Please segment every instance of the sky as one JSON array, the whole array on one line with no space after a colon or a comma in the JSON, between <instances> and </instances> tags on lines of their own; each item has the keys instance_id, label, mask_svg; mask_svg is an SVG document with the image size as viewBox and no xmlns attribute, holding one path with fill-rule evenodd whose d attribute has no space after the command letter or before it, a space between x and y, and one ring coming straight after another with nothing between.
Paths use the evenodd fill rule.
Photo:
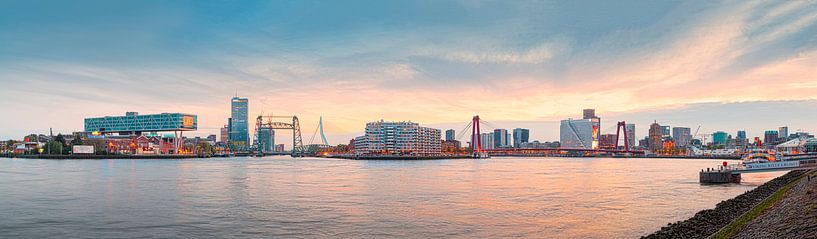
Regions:
<instances>
[{"instance_id":1,"label":"sky","mask_svg":"<svg viewBox=\"0 0 817 239\"><path fill-rule=\"evenodd\" d=\"M129 110L143 113L180 112L198 115L199 130L189 135L217 134L229 116L229 99L235 95L250 98L250 114L299 115L305 139L309 140L322 114L330 144L344 143L362 132L367 121L411 121L438 128L462 130L474 114L500 128L530 127L532 140L558 141L558 120L581 117L583 108L595 108L602 121L602 133L614 133L617 120L637 124L637 138L645 137L649 123L700 128L699 133L746 130L751 137L784 125L795 131L817 132L817 1L352 1L25 1L7 0L0 3L0 138L19 139L30 133L83 131L83 118L123 114Z\"/></svg>"}]
</instances>

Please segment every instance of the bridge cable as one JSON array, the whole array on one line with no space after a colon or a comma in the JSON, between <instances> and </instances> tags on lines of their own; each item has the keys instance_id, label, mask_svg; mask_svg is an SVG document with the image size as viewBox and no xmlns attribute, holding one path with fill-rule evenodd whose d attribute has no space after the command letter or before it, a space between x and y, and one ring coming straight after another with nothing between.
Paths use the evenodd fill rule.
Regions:
<instances>
[{"instance_id":1,"label":"bridge cable","mask_svg":"<svg viewBox=\"0 0 817 239\"><path fill-rule=\"evenodd\" d=\"M473 122L471 121L465 126L463 130L461 130L459 134L458 134L456 138L458 141L462 141L462 140L464 136L467 132L468 128L472 127Z\"/></svg>"}]
</instances>

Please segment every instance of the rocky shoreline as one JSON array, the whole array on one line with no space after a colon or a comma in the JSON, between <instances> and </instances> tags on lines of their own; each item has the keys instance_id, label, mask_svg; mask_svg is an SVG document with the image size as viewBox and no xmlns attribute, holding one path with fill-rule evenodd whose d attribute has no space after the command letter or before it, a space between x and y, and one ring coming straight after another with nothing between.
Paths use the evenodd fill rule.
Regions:
<instances>
[{"instance_id":1,"label":"rocky shoreline","mask_svg":"<svg viewBox=\"0 0 817 239\"><path fill-rule=\"evenodd\" d=\"M806 172L806 170L795 170L772 180L758 187L736 197L718 203L714 209L709 209L703 210L695 214L692 218L682 221L671 223L652 234L642 237L643 238L706 238L715 233L722 228L751 209L765 199Z\"/></svg>"},{"instance_id":2,"label":"rocky shoreline","mask_svg":"<svg viewBox=\"0 0 817 239\"><path fill-rule=\"evenodd\" d=\"M749 239L756 238L817 238L817 178L812 173L811 177L804 178L787 192L786 196L776 204L768 209L761 215L749 223L733 237L740 239L745 238Z\"/></svg>"}]
</instances>

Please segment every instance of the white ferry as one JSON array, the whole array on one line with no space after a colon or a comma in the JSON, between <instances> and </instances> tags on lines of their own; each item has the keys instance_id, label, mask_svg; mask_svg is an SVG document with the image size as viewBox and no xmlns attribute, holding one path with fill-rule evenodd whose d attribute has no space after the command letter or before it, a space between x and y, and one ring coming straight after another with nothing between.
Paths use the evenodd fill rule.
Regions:
<instances>
[{"instance_id":1,"label":"white ferry","mask_svg":"<svg viewBox=\"0 0 817 239\"><path fill-rule=\"evenodd\" d=\"M754 150L750 152L743 155L742 160L744 165L748 164L763 163L777 162L781 161L785 161L782 154L775 150Z\"/></svg>"}]
</instances>

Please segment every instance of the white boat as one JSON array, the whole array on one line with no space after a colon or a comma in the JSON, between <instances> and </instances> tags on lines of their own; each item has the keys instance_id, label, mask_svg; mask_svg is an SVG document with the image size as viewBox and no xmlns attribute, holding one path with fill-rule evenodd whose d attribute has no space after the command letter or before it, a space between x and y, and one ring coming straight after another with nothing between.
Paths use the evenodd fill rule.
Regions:
<instances>
[{"instance_id":1,"label":"white boat","mask_svg":"<svg viewBox=\"0 0 817 239\"><path fill-rule=\"evenodd\" d=\"M742 159L744 165L748 164L761 163L766 163L784 161L782 154L775 150L754 150L750 152L743 155L741 159Z\"/></svg>"}]
</instances>

